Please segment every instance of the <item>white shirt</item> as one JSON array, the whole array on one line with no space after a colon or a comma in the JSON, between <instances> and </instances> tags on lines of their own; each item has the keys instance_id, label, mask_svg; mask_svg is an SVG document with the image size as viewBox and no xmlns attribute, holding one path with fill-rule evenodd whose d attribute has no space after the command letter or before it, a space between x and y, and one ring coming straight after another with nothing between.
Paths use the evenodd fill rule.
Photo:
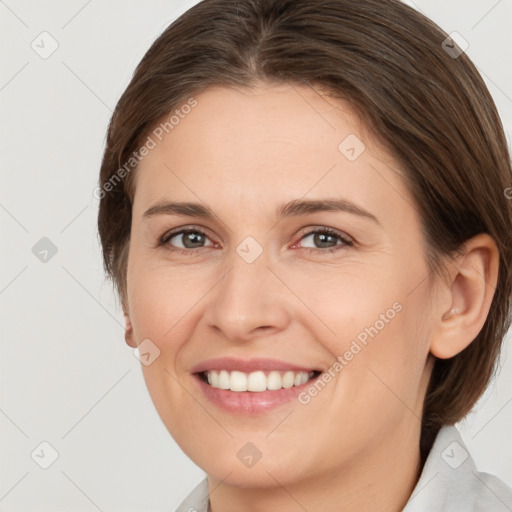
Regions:
<instances>
[{"instance_id":1,"label":"white shirt","mask_svg":"<svg viewBox=\"0 0 512 512\"><path fill-rule=\"evenodd\" d=\"M494 475L478 471L456 427L452 426L444 426L438 433L413 492L402 512L512 512L512 488ZM208 494L208 483L206 477L189 495L174 512L207 512L209 503Z\"/></svg>"}]
</instances>

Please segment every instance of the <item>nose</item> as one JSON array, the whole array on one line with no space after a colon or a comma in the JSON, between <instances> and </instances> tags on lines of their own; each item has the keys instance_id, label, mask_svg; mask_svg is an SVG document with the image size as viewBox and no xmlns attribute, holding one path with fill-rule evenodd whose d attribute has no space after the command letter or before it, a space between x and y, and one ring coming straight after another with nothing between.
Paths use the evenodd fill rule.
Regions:
<instances>
[{"instance_id":1,"label":"nose","mask_svg":"<svg viewBox=\"0 0 512 512\"><path fill-rule=\"evenodd\" d=\"M233 343L244 343L260 336L267 337L285 329L290 321L290 310L287 305L290 300L290 293L276 275L269 267L264 251L253 263L248 263L234 251L224 275L212 291L205 314L208 326L226 339Z\"/></svg>"}]
</instances>

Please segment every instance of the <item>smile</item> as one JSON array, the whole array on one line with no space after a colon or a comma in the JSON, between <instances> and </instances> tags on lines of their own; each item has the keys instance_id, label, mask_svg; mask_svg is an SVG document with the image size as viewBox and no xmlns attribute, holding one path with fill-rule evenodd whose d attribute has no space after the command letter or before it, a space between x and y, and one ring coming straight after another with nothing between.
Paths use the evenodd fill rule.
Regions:
<instances>
[{"instance_id":1,"label":"smile","mask_svg":"<svg viewBox=\"0 0 512 512\"><path fill-rule=\"evenodd\" d=\"M289 361L265 358L256 358L246 359L231 357L220 357L199 362L188 370L197 385L201 394L212 404L232 414L237 414L253 416L267 413L281 406L297 403L297 396L308 386L321 375L322 371L317 368Z\"/></svg>"}]
</instances>

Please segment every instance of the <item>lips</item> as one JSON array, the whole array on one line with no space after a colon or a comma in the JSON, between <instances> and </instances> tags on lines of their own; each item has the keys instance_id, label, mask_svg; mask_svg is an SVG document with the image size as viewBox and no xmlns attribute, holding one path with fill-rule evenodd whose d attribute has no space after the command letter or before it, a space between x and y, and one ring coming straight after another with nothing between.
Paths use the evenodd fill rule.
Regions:
<instances>
[{"instance_id":1,"label":"lips","mask_svg":"<svg viewBox=\"0 0 512 512\"><path fill-rule=\"evenodd\" d=\"M243 360L235 358L216 358L199 363L190 370L204 395L207 399L217 406L232 413L253 415L266 412L295 399L300 392L317 378L321 371L313 368L278 360L257 358L248 360Z\"/></svg>"},{"instance_id":2,"label":"lips","mask_svg":"<svg viewBox=\"0 0 512 512\"><path fill-rule=\"evenodd\" d=\"M214 370L225 370L229 372L236 371L247 373L259 371L269 372L271 371L288 372L286 371L311 373L313 371L319 371L317 368L304 366L300 365L273 359L255 358L248 360L244 360L231 357L211 359L200 363L190 369L190 373L199 373Z\"/></svg>"}]
</instances>

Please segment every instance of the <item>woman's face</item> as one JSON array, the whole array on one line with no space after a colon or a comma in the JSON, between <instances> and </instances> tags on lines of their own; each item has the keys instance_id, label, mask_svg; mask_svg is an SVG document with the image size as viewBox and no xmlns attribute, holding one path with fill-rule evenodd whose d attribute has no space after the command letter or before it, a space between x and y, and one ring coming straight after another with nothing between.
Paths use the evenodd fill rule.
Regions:
<instances>
[{"instance_id":1,"label":"woman's face","mask_svg":"<svg viewBox=\"0 0 512 512\"><path fill-rule=\"evenodd\" d=\"M214 479L241 486L289 486L300 481L346 474L391 457L391 464L419 440L421 409L431 366L427 363L432 327L433 288L427 272L419 218L395 161L362 131L346 103L323 96L306 86L260 86L254 90L214 87L194 97L198 105L186 111L168 134L152 148L137 168L127 280L128 300L127 313L134 329L129 345L142 345L144 377L156 409L172 436L187 454ZM171 203L193 203L195 207L171 207Z\"/></svg>"}]
</instances>

